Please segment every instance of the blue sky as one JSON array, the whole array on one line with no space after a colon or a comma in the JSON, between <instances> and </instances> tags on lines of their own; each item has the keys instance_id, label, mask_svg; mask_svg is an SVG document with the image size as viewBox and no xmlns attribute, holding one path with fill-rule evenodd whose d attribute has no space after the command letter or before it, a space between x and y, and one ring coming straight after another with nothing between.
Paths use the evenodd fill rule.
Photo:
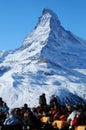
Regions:
<instances>
[{"instance_id":1,"label":"blue sky","mask_svg":"<svg viewBox=\"0 0 86 130\"><path fill-rule=\"evenodd\" d=\"M86 39L86 0L0 0L0 50L12 50L16 49L22 45L23 41L27 34L28 34L31 32L32 32L38 21L38 19L41 15L44 8L49 8L55 12L59 18L60 21L62 25L66 30L70 30L72 32L76 35L82 38Z\"/></svg>"}]
</instances>

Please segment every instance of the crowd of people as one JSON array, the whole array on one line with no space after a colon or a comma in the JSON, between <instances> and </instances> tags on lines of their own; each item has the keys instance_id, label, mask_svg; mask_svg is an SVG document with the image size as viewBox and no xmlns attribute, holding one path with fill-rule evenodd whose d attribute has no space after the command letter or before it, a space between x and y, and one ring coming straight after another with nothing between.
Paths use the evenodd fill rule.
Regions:
<instances>
[{"instance_id":1,"label":"crowd of people","mask_svg":"<svg viewBox=\"0 0 86 130\"><path fill-rule=\"evenodd\" d=\"M79 106L75 104L75 105L66 104L64 105L59 104L58 99L53 95L51 96L49 104L47 104L46 97L45 93L44 93L39 96L39 106L31 108L26 104L25 104L21 107L10 109L9 108L5 102L4 102L2 98L0 98L0 130L29 130L33 129L40 130L47 130L51 129L54 130L58 130L58 127L56 128L53 127L52 124L53 121L58 120L67 121L68 123L68 125L67 126L62 128L62 130L75 130L76 127L80 125L86 125L86 104L82 105L79 105ZM47 122L45 125L41 120L41 119L43 116L47 116L49 117Z\"/></svg>"}]
</instances>

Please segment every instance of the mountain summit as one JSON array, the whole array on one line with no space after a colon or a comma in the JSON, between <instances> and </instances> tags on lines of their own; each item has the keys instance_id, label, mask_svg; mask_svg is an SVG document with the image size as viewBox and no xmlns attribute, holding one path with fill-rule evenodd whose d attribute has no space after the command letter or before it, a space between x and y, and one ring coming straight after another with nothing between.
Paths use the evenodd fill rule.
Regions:
<instances>
[{"instance_id":1,"label":"mountain summit","mask_svg":"<svg viewBox=\"0 0 86 130\"><path fill-rule=\"evenodd\" d=\"M50 96L54 94L58 98L60 103L64 104L66 103L79 104L81 100L83 103L86 99L86 93L85 95L86 89L86 41L76 36L71 32L64 29L61 24L57 16L52 10L48 9L44 9L42 15L39 19L37 24L33 31L28 35L25 38L21 47L17 49L12 51L8 51L1 53L0 58L0 95L8 104L11 108L14 107L22 106L26 102L30 107L39 105L38 104L38 100L39 96L41 93L45 93L47 98L47 103L49 103Z\"/></svg>"},{"instance_id":2,"label":"mountain summit","mask_svg":"<svg viewBox=\"0 0 86 130\"><path fill-rule=\"evenodd\" d=\"M45 26L47 23L50 27L50 28L58 26L60 26L60 22L57 16L52 10L48 9L45 8L43 11L42 16L39 18L38 25L43 26ZM53 23L55 24L52 24ZM55 26L52 26L53 25ZM47 25L47 27L48 27L48 26Z\"/></svg>"},{"instance_id":3,"label":"mountain summit","mask_svg":"<svg viewBox=\"0 0 86 130\"><path fill-rule=\"evenodd\" d=\"M46 41L49 36L50 32L56 30L56 31L59 29L56 29L60 27L60 22L57 16L54 12L49 9L44 9L42 15L39 19L37 24L34 30L31 34L27 36L23 44L23 46L25 46L29 43L27 42L29 38L32 42L33 41L32 37L33 37L37 40L40 40L41 43L43 40L41 37L40 39L41 35L44 39L45 36L44 42L46 38ZM37 37L34 37L34 35L37 35Z\"/></svg>"}]
</instances>

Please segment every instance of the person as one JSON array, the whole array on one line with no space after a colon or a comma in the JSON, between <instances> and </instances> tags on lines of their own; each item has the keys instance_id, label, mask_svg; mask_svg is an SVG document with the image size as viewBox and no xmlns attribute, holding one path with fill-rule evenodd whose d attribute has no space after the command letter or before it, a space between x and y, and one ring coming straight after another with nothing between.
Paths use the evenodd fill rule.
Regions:
<instances>
[{"instance_id":1,"label":"person","mask_svg":"<svg viewBox=\"0 0 86 130\"><path fill-rule=\"evenodd\" d=\"M69 123L69 129L72 130L72 122L74 119L78 111L78 106L76 105L73 106L73 111L71 112L67 118L67 122Z\"/></svg>"},{"instance_id":2,"label":"person","mask_svg":"<svg viewBox=\"0 0 86 130\"><path fill-rule=\"evenodd\" d=\"M48 104L50 104L50 108L54 109L56 106L58 109L58 102L56 97L54 96L56 95L52 95L50 99L50 103Z\"/></svg>"},{"instance_id":3,"label":"person","mask_svg":"<svg viewBox=\"0 0 86 130\"><path fill-rule=\"evenodd\" d=\"M28 104L25 103L24 105L24 109L25 111L28 110Z\"/></svg>"},{"instance_id":4,"label":"person","mask_svg":"<svg viewBox=\"0 0 86 130\"><path fill-rule=\"evenodd\" d=\"M6 116L2 111L2 109L0 109L0 126L2 126L5 120Z\"/></svg>"},{"instance_id":5,"label":"person","mask_svg":"<svg viewBox=\"0 0 86 130\"><path fill-rule=\"evenodd\" d=\"M67 117L72 113L73 109L73 108L70 104L66 104L65 108L65 112L67 116Z\"/></svg>"},{"instance_id":6,"label":"person","mask_svg":"<svg viewBox=\"0 0 86 130\"><path fill-rule=\"evenodd\" d=\"M35 129L40 130L42 125L42 124L39 118L36 117L31 110L32 109L28 109L24 114L23 116L23 120L27 127L29 127L29 129Z\"/></svg>"},{"instance_id":7,"label":"person","mask_svg":"<svg viewBox=\"0 0 86 130\"><path fill-rule=\"evenodd\" d=\"M85 125L86 124L84 120L85 120L84 114L83 113L81 109L77 112L77 113L75 117L72 122L72 126L75 130L76 126L82 125Z\"/></svg>"},{"instance_id":8,"label":"person","mask_svg":"<svg viewBox=\"0 0 86 130\"><path fill-rule=\"evenodd\" d=\"M2 98L0 96L0 108L2 108L3 102Z\"/></svg>"},{"instance_id":9,"label":"person","mask_svg":"<svg viewBox=\"0 0 86 130\"><path fill-rule=\"evenodd\" d=\"M39 103L41 107L43 107L47 106L45 94L44 92L43 94L39 96Z\"/></svg>"},{"instance_id":10,"label":"person","mask_svg":"<svg viewBox=\"0 0 86 130\"><path fill-rule=\"evenodd\" d=\"M7 115L9 112L9 108L6 103L7 102L3 102L2 107L2 112Z\"/></svg>"},{"instance_id":11,"label":"person","mask_svg":"<svg viewBox=\"0 0 86 130\"><path fill-rule=\"evenodd\" d=\"M14 129L19 130L23 130L21 129L26 128L26 126L23 121L21 117L19 116L20 110L21 109L18 108L10 110L9 116L7 117L4 123L4 127L3 125L2 130L6 129L9 130L11 129L16 130Z\"/></svg>"}]
</instances>

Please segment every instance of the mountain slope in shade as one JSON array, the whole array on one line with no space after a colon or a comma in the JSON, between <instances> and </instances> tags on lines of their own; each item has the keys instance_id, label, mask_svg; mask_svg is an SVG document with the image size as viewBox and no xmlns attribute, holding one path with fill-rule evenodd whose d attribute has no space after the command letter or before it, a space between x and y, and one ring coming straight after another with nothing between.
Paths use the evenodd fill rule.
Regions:
<instances>
[{"instance_id":1,"label":"mountain slope in shade","mask_svg":"<svg viewBox=\"0 0 86 130\"><path fill-rule=\"evenodd\" d=\"M39 96L41 93L45 93L47 98L47 103L49 103L50 95L55 94L58 98L61 104L62 103L70 103L74 104L76 103L80 103L81 100L85 101L86 99L86 93L85 95L86 89L86 41L76 36L72 33L71 32L64 29L61 24L57 16L52 10L48 9L44 9L42 15L39 19L37 24L32 33L31 33L25 38L21 47L15 50L11 51L7 51L3 53L0 57L0 96L7 102L10 107L22 106L26 102L30 107L39 105L38 104L38 100Z\"/></svg>"}]
</instances>

